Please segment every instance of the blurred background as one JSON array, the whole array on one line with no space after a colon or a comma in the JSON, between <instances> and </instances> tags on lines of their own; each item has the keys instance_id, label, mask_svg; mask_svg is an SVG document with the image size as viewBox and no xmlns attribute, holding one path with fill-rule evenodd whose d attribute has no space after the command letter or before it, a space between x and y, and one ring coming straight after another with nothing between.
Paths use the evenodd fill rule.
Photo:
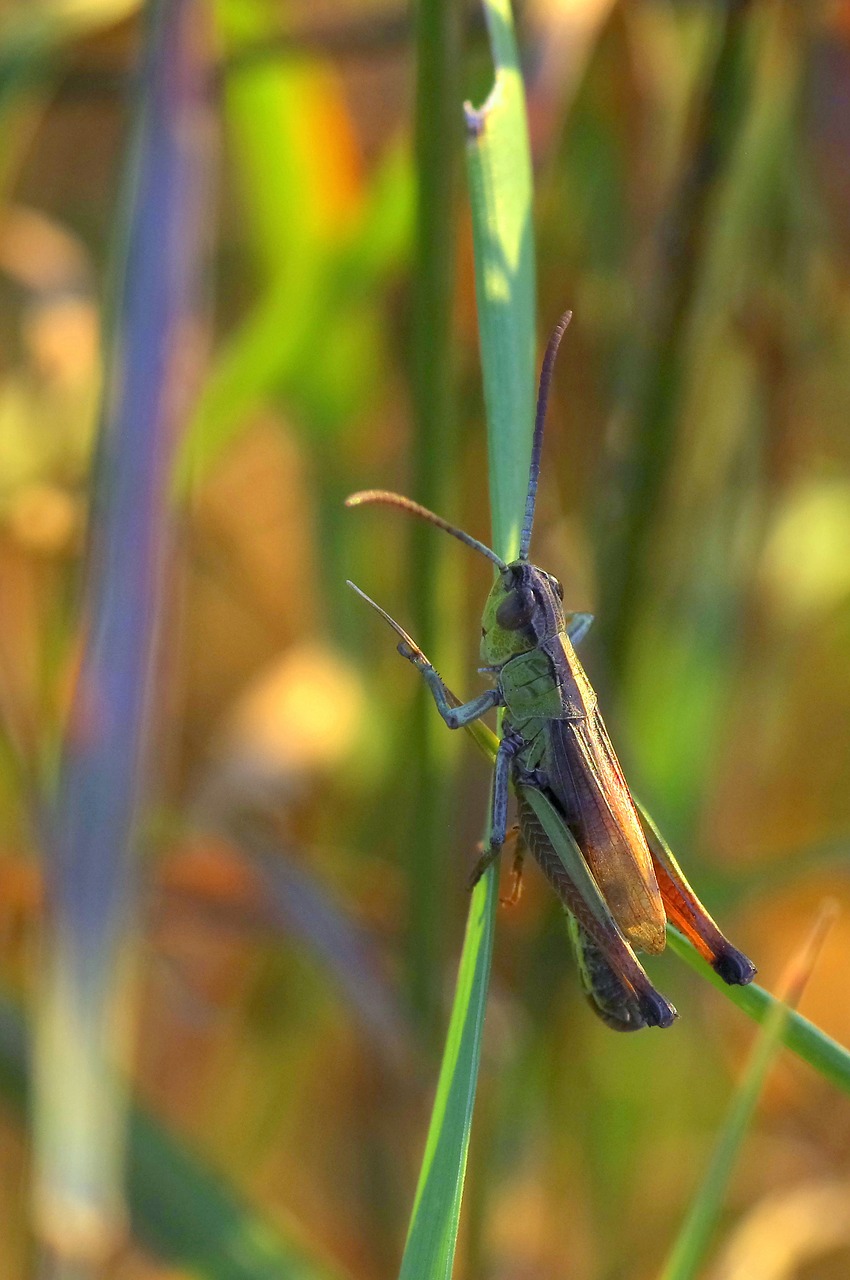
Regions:
<instances>
[{"instance_id":1,"label":"blurred background","mask_svg":"<svg viewBox=\"0 0 850 1280\"><path fill-rule=\"evenodd\" d=\"M109 282L121 269L133 95L145 26L132 0L3 0L0 28L0 1276L33 1276L41 1237L57 1274L142 1279L290 1275L374 1280L395 1273L410 1212L468 906L465 884L487 807L488 768L469 743L445 732L383 625L343 585L351 576L413 632L464 697L479 690L477 638L490 569L454 543L384 510L344 511L344 495L370 485L402 490L488 540L487 464L460 104L484 100L493 72L479 8L458 4L440 85L421 81L428 36L407 4L266 0L184 5L204 135L205 195L176 260L195 262L192 336L169 350L193 386L170 443L156 445L172 491L160 512L168 572L156 606L156 671L143 712L153 769L132 816L141 871L119 886L118 925L134 976L120 990L117 1043L136 1098L128 1232L82 1173L70 1194L51 1185L56 1149L81 1140L41 1117L36 1143L22 1107L22 1027L56 1004L55 972L40 961L62 919L62 875L47 913L44 805L79 744L64 732L102 563L84 555L98 510L122 511L106 462L91 471L105 365L120 309ZM566 305L575 312L554 379L533 557L563 580L568 607L598 615L582 653L627 776L664 831L697 891L770 989L825 894L847 902L850 744L850 5L839 0L530 0L516 6L534 162L539 347ZM651 975L682 1015L672 1031L616 1037L584 1005L557 904L532 866L520 905L500 914L456 1276L599 1280L656 1275L695 1186L754 1033L752 1024L670 955L651 962ZM736 1178L708 1276L833 1280L850 1274L850 1104L812 1071L785 1053L771 1079ZM801 1009L832 1036L850 1043L850 914L832 929ZM236 1218L246 1232L274 1230L290 1259L253 1272L203 1242ZM441 334L423 322L433 277L421 245L434 172L443 184ZM54 1025L38 1068L44 1090L78 1087ZM108 1133L101 1176L118 1176L121 1140ZM426 393L431 352L441 360L436 401Z\"/></svg>"}]
</instances>

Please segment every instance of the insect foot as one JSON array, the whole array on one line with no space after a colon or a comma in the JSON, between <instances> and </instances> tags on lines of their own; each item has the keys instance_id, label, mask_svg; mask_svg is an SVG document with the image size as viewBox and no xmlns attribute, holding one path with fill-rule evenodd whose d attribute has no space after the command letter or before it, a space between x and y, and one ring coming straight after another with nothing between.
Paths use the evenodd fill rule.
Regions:
<instances>
[{"instance_id":1,"label":"insect foot","mask_svg":"<svg viewBox=\"0 0 850 1280\"><path fill-rule=\"evenodd\" d=\"M714 971L729 985L748 985L756 975L756 967L749 958L727 943L725 948L717 955L712 964Z\"/></svg>"},{"instance_id":2,"label":"insect foot","mask_svg":"<svg viewBox=\"0 0 850 1280\"><path fill-rule=\"evenodd\" d=\"M642 993L639 999L639 1007L647 1026L665 1028L670 1027L679 1016L676 1008L659 993L654 991Z\"/></svg>"},{"instance_id":3,"label":"insect foot","mask_svg":"<svg viewBox=\"0 0 850 1280\"><path fill-rule=\"evenodd\" d=\"M490 845L485 847L480 841L477 848L480 854L467 879L467 888L471 892L502 851L502 845Z\"/></svg>"}]
</instances>

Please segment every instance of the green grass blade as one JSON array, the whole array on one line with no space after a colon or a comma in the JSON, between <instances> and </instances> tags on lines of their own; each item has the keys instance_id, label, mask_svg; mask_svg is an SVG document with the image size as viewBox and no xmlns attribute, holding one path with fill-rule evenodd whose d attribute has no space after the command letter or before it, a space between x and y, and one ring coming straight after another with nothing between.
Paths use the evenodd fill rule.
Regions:
<instances>
[{"instance_id":1,"label":"green grass blade","mask_svg":"<svg viewBox=\"0 0 850 1280\"><path fill-rule=\"evenodd\" d=\"M535 292L531 216L531 172L523 89L508 0L490 0L484 5L495 67L495 86L480 112L467 105L469 186L471 198L481 356L487 414L493 546L504 557L516 550L523 512L530 451L534 395L534 326ZM491 869L473 893L445 1052L401 1270L402 1280L437 1280L452 1275L489 977L498 889L496 873Z\"/></svg>"},{"instance_id":2,"label":"green grass blade","mask_svg":"<svg viewBox=\"0 0 850 1280\"><path fill-rule=\"evenodd\" d=\"M790 1011L782 1032L782 1043L789 1049L844 1092L850 1093L850 1052L799 1013ZM672 927L668 926L667 936L671 949L756 1022L764 1023L777 1005L782 1004L773 996L755 983L745 987L727 986L702 959L688 942Z\"/></svg>"},{"instance_id":3,"label":"green grass blade","mask_svg":"<svg viewBox=\"0 0 850 1280\"><path fill-rule=\"evenodd\" d=\"M415 1201L400 1273L401 1280L434 1280L451 1275L459 1220L473 1106L480 1058L481 1042L493 944L493 929L498 893L498 878L491 872L479 882L473 894L459 969L453 1008Z\"/></svg>"},{"instance_id":4,"label":"green grass blade","mask_svg":"<svg viewBox=\"0 0 850 1280\"><path fill-rule=\"evenodd\" d=\"M214 9L228 68L223 84L224 125L228 152L233 158L237 194L243 213L245 242L256 283L256 298L245 317L221 342L185 439L174 483L180 496L205 477L261 408L283 397L314 430L334 431L361 410L376 377L373 360L347 355L349 339L358 353L362 342L372 343L370 321L377 294L406 251L410 217L410 168L407 156L396 145L387 148L360 206L342 207L329 219L327 184L337 162L329 155L324 179L315 155L319 128L327 128L335 101L335 76L321 60L284 58L252 59L246 52L279 35L279 16L268 6L245 0L217 0Z\"/></svg>"},{"instance_id":5,"label":"green grass blade","mask_svg":"<svg viewBox=\"0 0 850 1280\"><path fill-rule=\"evenodd\" d=\"M832 914L824 911L816 921L799 955L792 963L794 976L782 983L788 1001L776 1000L768 1011L744 1074L735 1093L718 1137L707 1169L661 1274L661 1280L693 1280L706 1258L722 1209L724 1197L766 1081L767 1075L783 1043L783 1033L815 961Z\"/></svg>"},{"instance_id":6,"label":"green grass blade","mask_svg":"<svg viewBox=\"0 0 850 1280\"><path fill-rule=\"evenodd\" d=\"M508 0L490 0L484 7L495 65L495 84L480 110L467 103L467 165L472 209L477 303L488 432L489 478L494 549L506 560L516 554L526 495L535 386L535 272L532 221L532 178L522 79Z\"/></svg>"},{"instance_id":7,"label":"green grass blade","mask_svg":"<svg viewBox=\"0 0 850 1280\"><path fill-rule=\"evenodd\" d=\"M649 566L662 496L673 458L690 336L690 317L704 266L705 250L711 231L715 198L725 177L747 113L752 77L746 33L752 5L748 1L718 11L716 50L704 84L695 103L688 131L691 142L664 216L664 225L676 228L676 234L658 236L659 252L651 275L652 289L637 327L639 338L627 394L637 427L628 469L629 481L623 492L623 512L605 555L600 622L613 670L622 673L630 642L631 628L651 575Z\"/></svg>"},{"instance_id":8,"label":"green grass blade","mask_svg":"<svg viewBox=\"0 0 850 1280\"><path fill-rule=\"evenodd\" d=\"M225 80L223 100L226 133L234 157L248 240L258 276L263 283L263 294L239 329L227 338L208 377L188 433L178 471L178 486L199 478L248 419L248 415L280 384L293 362L300 337L302 319L318 291L321 252L317 241L314 193L299 140L299 114L314 91L315 73L313 67L277 59L233 71ZM270 38L277 28L277 19L266 7L235 0L220 0L214 7L220 41L232 59L246 43Z\"/></svg>"},{"instance_id":9,"label":"green grass blade","mask_svg":"<svg viewBox=\"0 0 850 1280\"><path fill-rule=\"evenodd\" d=\"M707 1170L687 1214L680 1233L661 1273L661 1280L692 1280L704 1260L722 1208L723 1198L752 1119L770 1067L782 1046L782 1035L790 1009L781 1003L776 1003L770 1010L757 1041L745 1074L735 1094L720 1132Z\"/></svg>"},{"instance_id":10,"label":"green grass blade","mask_svg":"<svg viewBox=\"0 0 850 1280\"><path fill-rule=\"evenodd\" d=\"M161 1256L177 1263L202 1280L336 1280L340 1273L328 1265L310 1257L304 1246L286 1238L278 1227L262 1217L221 1176L207 1166L142 1108L136 1107L132 1111L128 1177L128 1197L134 1236Z\"/></svg>"},{"instance_id":11,"label":"green grass blade","mask_svg":"<svg viewBox=\"0 0 850 1280\"><path fill-rule=\"evenodd\" d=\"M34 1073L34 1209L37 1231L58 1257L108 1253L123 1227L122 1186L126 1099L119 1063L131 1021L139 847L143 814L156 774L153 727L160 704L160 642L166 617L174 543L168 488L173 451L195 384L195 368L183 349L200 320L213 147L207 88L211 47L202 5L195 0L158 0L148 8L134 129L123 185L123 218L112 259L112 282L105 321L105 369L97 456L94 468L81 622L82 643L54 793L46 798L44 829L50 926L45 941Z\"/></svg>"}]
</instances>

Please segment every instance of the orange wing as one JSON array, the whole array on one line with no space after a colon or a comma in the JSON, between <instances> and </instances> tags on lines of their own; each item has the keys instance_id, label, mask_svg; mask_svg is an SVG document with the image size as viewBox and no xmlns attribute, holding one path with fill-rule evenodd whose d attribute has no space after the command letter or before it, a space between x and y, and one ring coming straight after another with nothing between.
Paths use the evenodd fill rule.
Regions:
<instances>
[{"instance_id":1,"label":"orange wing","mask_svg":"<svg viewBox=\"0 0 850 1280\"><path fill-rule=\"evenodd\" d=\"M666 940L666 915L651 856L635 806L599 712L594 707L585 718L551 722L546 770L549 789L588 864L613 916L634 948L653 954L663 951Z\"/></svg>"}]
</instances>

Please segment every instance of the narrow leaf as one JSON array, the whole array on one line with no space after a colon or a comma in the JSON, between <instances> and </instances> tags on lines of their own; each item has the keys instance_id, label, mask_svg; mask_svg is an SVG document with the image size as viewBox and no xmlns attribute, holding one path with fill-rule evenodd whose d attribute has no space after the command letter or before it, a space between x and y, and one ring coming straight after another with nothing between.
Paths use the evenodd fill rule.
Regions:
<instances>
[{"instance_id":1,"label":"narrow leaf","mask_svg":"<svg viewBox=\"0 0 850 1280\"><path fill-rule=\"evenodd\" d=\"M523 86L509 0L490 0L483 6L495 65L494 87L479 110L466 103L468 176L472 209L477 304L488 433L490 492L494 549L505 559L516 553L527 487L535 384L535 273L532 218L532 176Z\"/></svg>"},{"instance_id":2,"label":"narrow leaf","mask_svg":"<svg viewBox=\"0 0 850 1280\"><path fill-rule=\"evenodd\" d=\"M481 1041L493 945L493 925L498 894L498 878L492 873L480 880L473 894L456 986L455 997L403 1261L400 1273L401 1280L450 1277L454 1258L473 1107L480 1059Z\"/></svg>"},{"instance_id":3,"label":"narrow leaf","mask_svg":"<svg viewBox=\"0 0 850 1280\"><path fill-rule=\"evenodd\" d=\"M783 1044L822 1075L846 1093L850 1093L850 1052L815 1025L795 1011L790 1011L781 1035ZM754 983L744 987L726 985L701 958L690 944L674 929L668 926L667 935L670 948L756 1022L764 1024L779 1002L775 997Z\"/></svg>"},{"instance_id":4,"label":"narrow leaf","mask_svg":"<svg viewBox=\"0 0 850 1280\"><path fill-rule=\"evenodd\" d=\"M117 1063L126 1047L134 930L138 818L148 794L157 694L158 649L172 553L169 490L174 447L193 390L211 161L211 123L208 82L210 44L204 7L195 0L159 0L150 6L133 139L124 182L122 227L112 262L112 287L106 315L106 364L82 612L82 649L52 811L45 820L50 913L36 1061L36 1214L41 1233L55 1250L95 1258L111 1248L124 1223L121 1199L126 1097Z\"/></svg>"}]
</instances>

